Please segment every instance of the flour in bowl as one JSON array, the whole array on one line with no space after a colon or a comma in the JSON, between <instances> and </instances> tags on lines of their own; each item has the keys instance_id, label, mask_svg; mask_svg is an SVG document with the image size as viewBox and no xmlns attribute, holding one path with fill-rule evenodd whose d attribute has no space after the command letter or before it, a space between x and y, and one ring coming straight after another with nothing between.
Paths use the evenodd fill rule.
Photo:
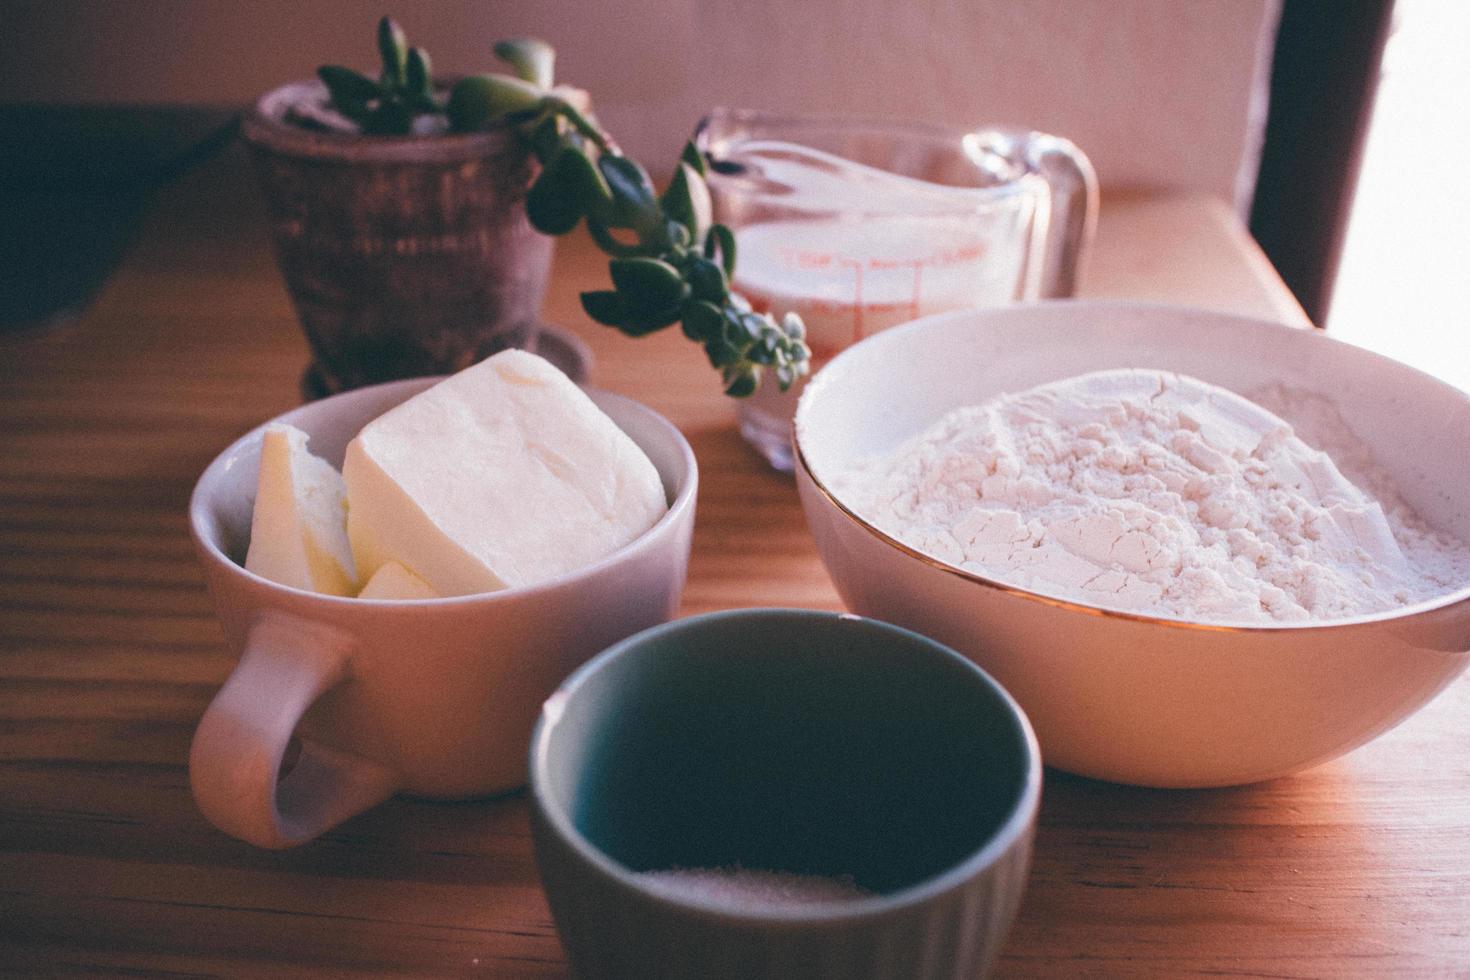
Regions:
<instances>
[{"instance_id":1,"label":"flour in bowl","mask_svg":"<svg viewBox=\"0 0 1470 980\"><path fill-rule=\"evenodd\" d=\"M1444 594L1470 582L1470 548L1426 528L1400 500L1386 508L1348 480L1328 456L1303 442L1288 423L1252 401L1194 378L1155 370L1127 369L1092 373L954 410L889 457L864 462L831 481L838 498L881 530L919 551L997 581L1094 605L1205 622L1260 623L1337 619L1395 608ZM1370 470L1361 482L1382 494L1391 485L1384 474Z\"/></svg>"}]
</instances>

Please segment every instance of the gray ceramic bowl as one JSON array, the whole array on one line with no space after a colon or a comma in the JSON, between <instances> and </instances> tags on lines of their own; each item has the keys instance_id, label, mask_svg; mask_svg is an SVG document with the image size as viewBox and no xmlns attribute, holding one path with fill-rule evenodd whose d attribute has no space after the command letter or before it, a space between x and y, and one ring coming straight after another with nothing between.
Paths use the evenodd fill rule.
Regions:
<instances>
[{"instance_id":1,"label":"gray ceramic bowl","mask_svg":"<svg viewBox=\"0 0 1470 980\"><path fill-rule=\"evenodd\" d=\"M1040 789L1041 762L1029 724L1013 700L983 672L943 645L908 631L861 617L803 610L747 610L706 615L655 627L610 648L576 672L546 703L532 740L530 764L536 855L556 924L576 972L586 977L973 977L989 970L1008 930L1023 892ZM870 893L772 906L673 886L644 872L674 868L762 870L849 880Z\"/></svg>"}]
</instances>

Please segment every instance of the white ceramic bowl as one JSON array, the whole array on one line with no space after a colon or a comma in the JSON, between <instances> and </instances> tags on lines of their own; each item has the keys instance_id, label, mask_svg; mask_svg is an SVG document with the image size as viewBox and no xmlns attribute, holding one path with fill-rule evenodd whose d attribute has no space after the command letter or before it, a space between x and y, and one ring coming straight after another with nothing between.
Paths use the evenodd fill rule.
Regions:
<instances>
[{"instance_id":1,"label":"white ceramic bowl","mask_svg":"<svg viewBox=\"0 0 1470 980\"><path fill-rule=\"evenodd\" d=\"M1314 624L1247 627L1209 625L1112 610L1026 590L956 568L910 549L861 520L826 488L831 476L859 458L893 449L953 408L1095 370L1136 366L1179 371L1245 394L1277 382L1326 396L1395 480L1404 498L1432 525L1470 542L1470 396L1409 367L1310 331L1200 310L1123 302L1052 302L933 316L880 333L846 350L813 379L802 398L795 424L798 489L821 555L845 603L856 612L913 629L962 651L1008 688L1032 719L1047 764L1095 778L1160 787L1235 785L1283 775L1338 756L1391 728L1431 699L1470 664L1470 583L1449 595L1391 612Z\"/></svg>"}]
</instances>

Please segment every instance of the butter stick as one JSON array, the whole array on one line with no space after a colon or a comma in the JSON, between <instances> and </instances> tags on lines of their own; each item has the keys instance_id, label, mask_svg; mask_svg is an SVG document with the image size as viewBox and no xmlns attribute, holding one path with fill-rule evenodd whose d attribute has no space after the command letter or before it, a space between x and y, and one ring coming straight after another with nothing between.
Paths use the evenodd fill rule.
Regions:
<instances>
[{"instance_id":1,"label":"butter stick","mask_svg":"<svg viewBox=\"0 0 1470 980\"><path fill-rule=\"evenodd\" d=\"M286 424L274 424L263 433L250 540L245 565L248 570L280 584L325 594L344 596L356 594L357 575L347 536L343 479L330 464L309 452L307 433Z\"/></svg>"},{"instance_id":2,"label":"butter stick","mask_svg":"<svg viewBox=\"0 0 1470 980\"><path fill-rule=\"evenodd\" d=\"M358 597L364 599L393 600L410 600L438 598L437 594L418 576L397 561L388 561L381 565L363 588Z\"/></svg>"},{"instance_id":3,"label":"butter stick","mask_svg":"<svg viewBox=\"0 0 1470 980\"><path fill-rule=\"evenodd\" d=\"M506 350L443 381L370 422L348 446L343 472L350 501L348 532L359 574L368 578L390 560L408 566L438 595L453 596L530 585L597 561L647 531L668 508L660 478L644 452L573 383L547 361L521 350Z\"/></svg>"}]
</instances>

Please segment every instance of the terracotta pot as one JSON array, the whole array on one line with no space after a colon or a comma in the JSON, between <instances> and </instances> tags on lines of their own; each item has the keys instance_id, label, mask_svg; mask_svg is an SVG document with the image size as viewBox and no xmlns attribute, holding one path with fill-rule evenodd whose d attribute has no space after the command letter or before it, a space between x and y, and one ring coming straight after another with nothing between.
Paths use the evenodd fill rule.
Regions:
<instances>
[{"instance_id":1,"label":"terracotta pot","mask_svg":"<svg viewBox=\"0 0 1470 980\"><path fill-rule=\"evenodd\" d=\"M266 199L278 261L315 357L313 382L328 393L399 378L452 373L504 348L534 346L554 241L534 231L524 215L524 196L539 166L514 133L507 129L473 134L390 137L312 131L282 121L289 106L322 95L320 82L288 84L262 97L242 125Z\"/></svg>"}]
</instances>

